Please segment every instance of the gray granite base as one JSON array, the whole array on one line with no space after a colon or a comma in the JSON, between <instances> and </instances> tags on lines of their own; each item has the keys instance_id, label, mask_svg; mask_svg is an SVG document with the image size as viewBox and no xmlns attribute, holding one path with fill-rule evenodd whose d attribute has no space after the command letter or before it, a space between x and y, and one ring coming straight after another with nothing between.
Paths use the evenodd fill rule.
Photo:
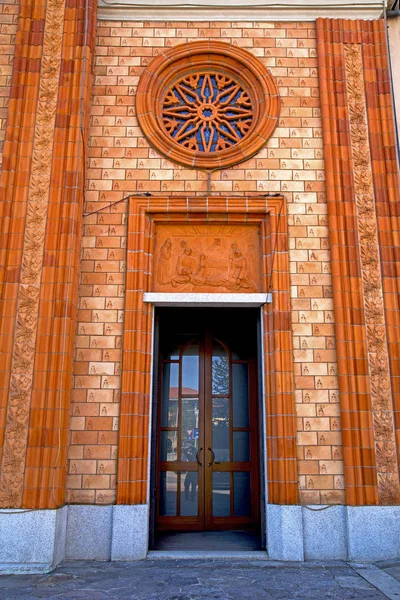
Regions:
<instances>
[{"instance_id":1,"label":"gray granite base","mask_svg":"<svg viewBox=\"0 0 400 600\"><path fill-rule=\"evenodd\" d=\"M70 505L68 508L68 515L65 557L66 560L88 560L107 561L111 559L112 527L112 520L113 506L87 505Z\"/></svg>"},{"instance_id":2,"label":"gray granite base","mask_svg":"<svg viewBox=\"0 0 400 600\"><path fill-rule=\"evenodd\" d=\"M65 560L130 561L145 559L148 550L149 522L148 505L115 505L111 506L71 505L68 509L68 519L65 556Z\"/></svg>"},{"instance_id":3,"label":"gray granite base","mask_svg":"<svg viewBox=\"0 0 400 600\"><path fill-rule=\"evenodd\" d=\"M0 510L0 573L38 573L49 572L63 560L126 561L136 561L146 558L148 551L149 515L148 505L120 505L110 506L73 505L56 510L20 511ZM266 542L268 559L276 561L295 561L346 560L359 563L400 559L400 506L381 506L359 507L333 506L328 507L288 505L266 505Z\"/></svg>"},{"instance_id":4,"label":"gray granite base","mask_svg":"<svg viewBox=\"0 0 400 600\"><path fill-rule=\"evenodd\" d=\"M111 554L111 561L128 561L145 559L148 551L149 527L149 514L148 505L118 505L113 507L113 528Z\"/></svg>"},{"instance_id":5,"label":"gray granite base","mask_svg":"<svg viewBox=\"0 0 400 600\"><path fill-rule=\"evenodd\" d=\"M400 506L374 506L372 507L347 507L348 531L348 556L349 560L357 562L399 559L400 555Z\"/></svg>"},{"instance_id":6,"label":"gray granite base","mask_svg":"<svg viewBox=\"0 0 400 600\"><path fill-rule=\"evenodd\" d=\"M315 506L291 506L267 505L267 552L270 560L294 561L311 560L346 560L358 562L370 562L384 560L400 559L400 506L371 506L367 507L331 506L327 507Z\"/></svg>"},{"instance_id":7,"label":"gray granite base","mask_svg":"<svg viewBox=\"0 0 400 600\"><path fill-rule=\"evenodd\" d=\"M40 510L26 511L17 509L13 510L0 510L0 573L42 573L49 572L59 564L64 558L67 515L67 506L57 510Z\"/></svg>"},{"instance_id":8,"label":"gray granite base","mask_svg":"<svg viewBox=\"0 0 400 600\"><path fill-rule=\"evenodd\" d=\"M320 508L315 506L310 508L302 507L302 513L304 536L304 550L305 560L339 560L347 558L347 528L346 521L347 517L346 513L347 507L343 506L333 506Z\"/></svg>"},{"instance_id":9,"label":"gray granite base","mask_svg":"<svg viewBox=\"0 0 400 600\"><path fill-rule=\"evenodd\" d=\"M304 537L301 507L294 505L274 505L270 504L266 506L266 529L267 537L266 544L268 556L271 560L294 561L304 561Z\"/></svg>"}]
</instances>

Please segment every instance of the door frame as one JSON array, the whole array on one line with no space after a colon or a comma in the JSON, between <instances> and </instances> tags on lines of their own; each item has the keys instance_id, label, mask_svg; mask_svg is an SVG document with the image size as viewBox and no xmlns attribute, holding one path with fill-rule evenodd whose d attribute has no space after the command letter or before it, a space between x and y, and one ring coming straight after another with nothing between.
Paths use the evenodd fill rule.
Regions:
<instances>
[{"instance_id":1,"label":"door frame","mask_svg":"<svg viewBox=\"0 0 400 600\"><path fill-rule=\"evenodd\" d=\"M266 462L266 427L264 393L264 371L262 367L264 354L263 341L262 305L255 314L254 325L256 329L255 368L254 384L256 388L257 397L254 409L256 413L256 425L253 433L258 436L256 443L258 447L257 457L258 463L258 502L259 528L261 540L261 547L265 549L266 531L266 507L267 497ZM149 505L150 510L149 521L149 548L153 549L155 545L157 500L156 495L156 489L158 473L157 464L158 441L157 437L158 431L159 408L160 362L160 323L161 313L153 305L153 344L152 367L152 386L150 436L150 451L149 458L150 466ZM252 306L242 304L235 307L237 311L251 308L255 310ZM217 306L213 303L203 305L203 308L211 310Z\"/></svg>"}]
</instances>

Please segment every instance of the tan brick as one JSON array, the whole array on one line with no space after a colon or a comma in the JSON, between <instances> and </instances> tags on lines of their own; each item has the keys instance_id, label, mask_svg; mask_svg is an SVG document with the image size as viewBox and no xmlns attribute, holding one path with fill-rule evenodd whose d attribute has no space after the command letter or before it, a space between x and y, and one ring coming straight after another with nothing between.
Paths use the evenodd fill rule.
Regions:
<instances>
[{"instance_id":1,"label":"tan brick","mask_svg":"<svg viewBox=\"0 0 400 600\"><path fill-rule=\"evenodd\" d=\"M318 490L333 489L333 477L329 475L312 475L310 476L306 476L306 486L308 490L317 488Z\"/></svg>"}]
</instances>

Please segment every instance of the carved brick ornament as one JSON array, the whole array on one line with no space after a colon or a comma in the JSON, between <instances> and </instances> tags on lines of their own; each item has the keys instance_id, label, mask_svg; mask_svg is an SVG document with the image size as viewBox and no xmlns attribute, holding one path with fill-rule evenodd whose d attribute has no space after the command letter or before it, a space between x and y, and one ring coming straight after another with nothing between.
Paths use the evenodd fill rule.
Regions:
<instances>
[{"instance_id":1,"label":"carved brick ornament","mask_svg":"<svg viewBox=\"0 0 400 600\"><path fill-rule=\"evenodd\" d=\"M254 155L267 141L277 124L280 106L278 91L273 77L260 61L247 51L222 42L203 41L180 45L166 51L152 61L140 79L136 99L137 116L143 132L150 144L171 160L190 167L205 169L223 168L245 160Z\"/></svg>"},{"instance_id":2,"label":"carved brick ornament","mask_svg":"<svg viewBox=\"0 0 400 600\"><path fill-rule=\"evenodd\" d=\"M400 500L399 474L396 454L395 431L393 416L393 401L389 367L382 280L379 255L379 247L370 145L368 134L368 125L364 92L365 88L361 44L344 44L346 82L348 101L351 153L353 164L355 197L358 219L358 233L360 249L368 362L371 394L371 403L379 504L387 505L398 504Z\"/></svg>"}]
</instances>

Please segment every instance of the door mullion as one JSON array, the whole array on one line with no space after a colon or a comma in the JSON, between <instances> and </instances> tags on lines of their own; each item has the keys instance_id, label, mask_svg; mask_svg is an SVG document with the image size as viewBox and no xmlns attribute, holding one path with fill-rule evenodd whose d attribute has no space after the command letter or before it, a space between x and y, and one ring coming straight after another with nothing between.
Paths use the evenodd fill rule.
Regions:
<instances>
[{"instance_id":1,"label":"door mullion","mask_svg":"<svg viewBox=\"0 0 400 600\"><path fill-rule=\"evenodd\" d=\"M233 401L232 378L233 373L232 370L232 356L230 348L228 349L229 371L228 370L229 375L229 436L230 462L233 463L233 454L234 450L233 445L234 441L233 434ZM234 515L234 476L231 470L230 477L230 517L232 518Z\"/></svg>"},{"instance_id":2,"label":"door mullion","mask_svg":"<svg viewBox=\"0 0 400 600\"><path fill-rule=\"evenodd\" d=\"M200 520L203 531L205 528L205 521L206 507L205 505L206 489L205 470L206 466L207 454L205 434L205 424L206 420L205 411L205 349L204 336L202 336L199 341L199 448L203 449L201 453L200 461L202 466L199 465L199 486L198 491L199 495L198 499L199 513L199 522Z\"/></svg>"},{"instance_id":3,"label":"door mullion","mask_svg":"<svg viewBox=\"0 0 400 600\"><path fill-rule=\"evenodd\" d=\"M205 368L204 371L204 381L205 419L204 427L205 435L205 460L204 464L205 474L205 528L210 529L212 522L212 474L213 470L212 465L208 466L211 460L211 453L209 449L212 449L212 339L210 331L206 330L204 337L205 342L204 361Z\"/></svg>"}]
</instances>

